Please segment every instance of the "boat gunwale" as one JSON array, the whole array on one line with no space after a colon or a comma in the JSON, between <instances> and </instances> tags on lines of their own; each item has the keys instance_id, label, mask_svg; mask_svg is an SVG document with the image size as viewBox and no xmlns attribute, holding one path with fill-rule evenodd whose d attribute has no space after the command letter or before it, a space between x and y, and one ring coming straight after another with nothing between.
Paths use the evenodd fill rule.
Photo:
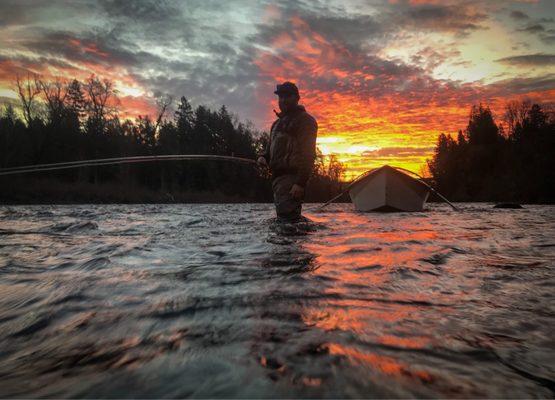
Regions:
<instances>
[{"instance_id":1,"label":"boat gunwale","mask_svg":"<svg viewBox=\"0 0 555 400\"><path fill-rule=\"evenodd\" d=\"M364 183L368 179L372 177L379 172L386 170L390 170L395 172L407 178L411 179L412 182L418 182L422 186L428 191L431 189L424 183L421 180L411 176L408 174L399 170L392 166L386 165L382 166L371 170L366 174L362 176L358 179L352 182L349 186L349 190L361 183Z\"/></svg>"}]
</instances>

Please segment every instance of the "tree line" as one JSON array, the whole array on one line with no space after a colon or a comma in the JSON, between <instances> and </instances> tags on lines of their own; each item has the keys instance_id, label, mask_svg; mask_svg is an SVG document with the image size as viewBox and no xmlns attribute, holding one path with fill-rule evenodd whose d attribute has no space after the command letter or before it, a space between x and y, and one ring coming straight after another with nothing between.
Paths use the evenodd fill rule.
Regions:
<instances>
[{"instance_id":1,"label":"tree line","mask_svg":"<svg viewBox=\"0 0 555 400\"><path fill-rule=\"evenodd\" d=\"M215 111L202 104L194 108L186 97L182 96L174 107L172 97L162 95L156 99L157 111L155 116L139 116L136 120L122 119L118 94L112 82L93 75L86 80L45 81L36 76L23 80L18 77L14 84L18 97L17 107L7 104L0 117L0 168L102 158L174 154L208 154L233 156L253 159L268 145L269 132L256 130L250 122L243 123L223 105ZM0 177L0 184L4 189L0 198L2 202L63 201L130 201L198 201L209 202L232 201L272 201L272 194L267 175L249 165L217 161L159 161L142 164L101 166L32 174ZM334 157L325 160L319 149L309 189L307 201L323 201L340 192L344 166Z\"/></svg>"},{"instance_id":2,"label":"tree line","mask_svg":"<svg viewBox=\"0 0 555 400\"><path fill-rule=\"evenodd\" d=\"M466 129L459 131L456 139L446 134L439 135L434 154L427 164L434 184L440 192L450 199L457 201L503 201L537 203L553 203L555 199L555 117L553 112L544 106L527 101L513 101L506 104L502 123L497 123L489 107L480 104L472 107Z\"/></svg>"}]
</instances>

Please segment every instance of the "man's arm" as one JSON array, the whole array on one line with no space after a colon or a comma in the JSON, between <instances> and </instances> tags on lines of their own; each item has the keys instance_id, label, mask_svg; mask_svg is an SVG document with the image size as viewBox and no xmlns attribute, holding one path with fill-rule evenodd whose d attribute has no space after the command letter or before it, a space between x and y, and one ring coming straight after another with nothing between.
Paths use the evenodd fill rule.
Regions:
<instances>
[{"instance_id":1,"label":"man's arm","mask_svg":"<svg viewBox=\"0 0 555 400\"><path fill-rule=\"evenodd\" d=\"M300 148L299 151L300 158L298 161L298 170L295 182L298 185L305 187L312 171L316 155L316 142L318 126L316 121L313 117L309 116L303 120L298 135L298 144Z\"/></svg>"},{"instance_id":2,"label":"man's arm","mask_svg":"<svg viewBox=\"0 0 555 400\"><path fill-rule=\"evenodd\" d=\"M263 152L259 154L257 154L257 158L260 157L264 157L267 163L269 164L270 160L270 156L271 138L271 133L273 130L274 126L277 122L277 119L271 126L267 145Z\"/></svg>"}]
</instances>

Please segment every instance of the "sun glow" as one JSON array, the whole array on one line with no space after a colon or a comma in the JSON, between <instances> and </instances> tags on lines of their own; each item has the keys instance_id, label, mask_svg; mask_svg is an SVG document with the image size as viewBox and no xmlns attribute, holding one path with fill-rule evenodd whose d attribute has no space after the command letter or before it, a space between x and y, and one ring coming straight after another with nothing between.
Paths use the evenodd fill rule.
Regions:
<instances>
[{"instance_id":1,"label":"sun glow","mask_svg":"<svg viewBox=\"0 0 555 400\"><path fill-rule=\"evenodd\" d=\"M44 80L86 80L92 75L113 82L119 98L118 106L121 118L155 117L157 109L153 93L167 94L177 99L185 95L194 106L229 107L242 120L251 120L257 129L267 131L275 119L276 98L273 93L276 83L293 80L301 90L301 102L318 121L318 147L328 161L332 155L346 165L345 179L377 166L389 164L420 172L432 155L439 133L455 135L466 127L470 108L477 103L488 104L500 123L507 101L526 99L548 105L555 104L552 63L553 23L547 16L552 12L551 0L538 1L525 7L485 2L426 0L383 1L342 3L341 10L323 5L301 13L283 3L234 7L213 15L212 8L194 7L199 14L197 20L179 20L190 11L185 5L172 11L167 28L150 30L150 19L139 29L131 23L108 31L110 15L92 14L77 18L69 5L51 12L56 18L47 18L49 13L14 13L25 18L12 24L7 19L0 29L0 103L17 104L17 95L13 90L15 77L37 76ZM194 21L212 20L221 30L209 30ZM170 29L172 24L180 30L187 26L186 41ZM6 7L17 8L19 1Z\"/></svg>"},{"instance_id":2,"label":"sun glow","mask_svg":"<svg viewBox=\"0 0 555 400\"><path fill-rule=\"evenodd\" d=\"M139 87L134 87L123 85L117 85L116 89L120 95L127 96L137 97L142 96L145 94L144 89Z\"/></svg>"}]
</instances>

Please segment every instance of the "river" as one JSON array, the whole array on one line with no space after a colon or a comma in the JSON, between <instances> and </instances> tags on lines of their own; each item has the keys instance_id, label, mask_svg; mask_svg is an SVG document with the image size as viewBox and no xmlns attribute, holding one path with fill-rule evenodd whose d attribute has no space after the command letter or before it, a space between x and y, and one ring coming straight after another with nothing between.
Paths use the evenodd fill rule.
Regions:
<instances>
[{"instance_id":1,"label":"river","mask_svg":"<svg viewBox=\"0 0 555 400\"><path fill-rule=\"evenodd\" d=\"M465 203L458 212L443 204L429 204L425 213L354 213L352 204L333 204L322 211L306 211L307 221L292 226L275 222L273 204L97 205L0 206L0 397L190 397L263 398L358 397L553 398L555 389L555 206L526 205L522 210L493 209L490 203Z\"/></svg>"}]
</instances>

